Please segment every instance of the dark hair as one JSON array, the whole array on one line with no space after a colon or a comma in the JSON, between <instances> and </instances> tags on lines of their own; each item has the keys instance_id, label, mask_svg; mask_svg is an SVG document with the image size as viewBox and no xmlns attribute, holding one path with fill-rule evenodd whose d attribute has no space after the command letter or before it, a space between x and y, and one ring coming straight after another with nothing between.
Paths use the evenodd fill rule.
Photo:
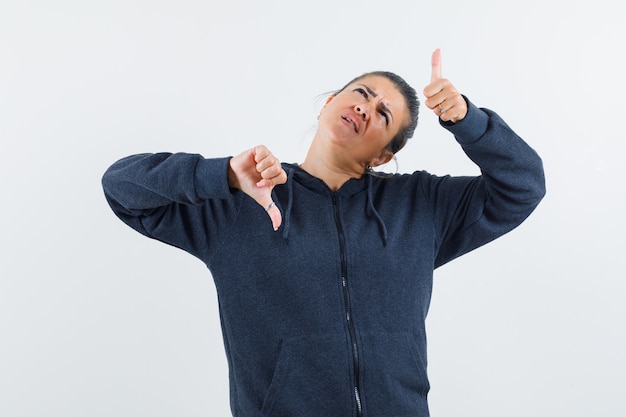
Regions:
<instances>
[{"instance_id":1,"label":"dark hair","mask_svg":"<svg viewBox=\"0 0 626 417\"><path fill-rule=\"evenodd\" d=\"M419 112L419 107L420 103L415 89L406 82L403 78L392 72L386 71L371 71L355 78L349 82L336 93L338 93L344 90L351 84L368 76L379 76L384 77L391 81L403 96L409 111L410 119L408 125L400 129L394 138L390 142L387 147L390 151L394 154L402 149L413 135L417 125Z\"/></svg>"}]
</instances>

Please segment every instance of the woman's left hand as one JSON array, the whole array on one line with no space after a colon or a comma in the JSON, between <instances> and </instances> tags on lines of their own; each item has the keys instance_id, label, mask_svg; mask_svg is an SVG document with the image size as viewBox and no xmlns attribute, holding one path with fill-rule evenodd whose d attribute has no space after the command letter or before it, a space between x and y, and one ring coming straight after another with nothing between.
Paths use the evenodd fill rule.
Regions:
<instances>
[{"instance_id":1,"label":"woman's left hand","mask_svg":"<svg viewBox=\"0 0 626 417\"><path fill-rule=\"evenodd\" d=\"M449 121L455 123L463 119L466 115L468 110L466 101L449 80L442 77L441 53L440 49L436 49L433 53L431 62L432 68L431 83L424 88L424 95L426 99L424 104L429 108L444 121Z\"/></svg>"}]
</instances>

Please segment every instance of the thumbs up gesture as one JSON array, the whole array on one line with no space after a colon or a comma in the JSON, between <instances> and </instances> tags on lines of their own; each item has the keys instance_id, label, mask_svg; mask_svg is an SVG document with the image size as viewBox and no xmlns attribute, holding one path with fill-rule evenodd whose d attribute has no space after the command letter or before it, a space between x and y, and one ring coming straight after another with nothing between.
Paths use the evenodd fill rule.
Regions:
<instances>
[{"instance_id":1,"label":"thumbs up gesture","mask_svg":"<svg viewBox=\"0 0 626 417\"><path fill-rule=\"evenodd\" d=\"M444 121L449 121L455 123L463 119L466 115L468 110L466 101L450 82L442 76L441 52L439 48L432 53L432 69L431 82L424 89L424 95L426 99L424 104L429 108Z\"/></svg>"},{"instance_id":2,"label":"thumbs up gesture","mask_svg":"<svg viewBox=\"0 0 626 417\"><path fill-rule=\"evenodd\" d=\"M228 174L228 182L230 187L239 189L250 196L260 205L265 209L272 223L274 230L278 229L282 222L282 216L280 211L274 203L272 199L271 193L274 186L285 183L287 179L287 175L279 161L264 145L260 145L239 154L230 160Z\"/></svg>"}]
</instances>

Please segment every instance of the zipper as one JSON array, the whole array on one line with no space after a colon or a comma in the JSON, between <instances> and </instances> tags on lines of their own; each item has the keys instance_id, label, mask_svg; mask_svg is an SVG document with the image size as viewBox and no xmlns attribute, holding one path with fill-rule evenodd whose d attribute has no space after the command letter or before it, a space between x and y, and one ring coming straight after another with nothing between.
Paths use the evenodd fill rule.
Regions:
<instances>
[{"instance_id":1,"label":"zipper","mask_svg":"<svg viewBox=\"0 0 626 417\"><path fill-rule=\"evenodd\" d=\"M344 305L346 312L346 318L350 339L354 371L353 376L354 380L353 384L354 398L356 405L357 413L357 417L362 417L362 404L360 391L359 364L359 352L353 320L351 308L351 304L348 287L346 249L345 238L342 225L340 220L338 203L337 192L332 192L332 201L333 205L335 222L338 234L340 249L341 271L342 287L343 291Z\"/></svg>"}]
</instances>

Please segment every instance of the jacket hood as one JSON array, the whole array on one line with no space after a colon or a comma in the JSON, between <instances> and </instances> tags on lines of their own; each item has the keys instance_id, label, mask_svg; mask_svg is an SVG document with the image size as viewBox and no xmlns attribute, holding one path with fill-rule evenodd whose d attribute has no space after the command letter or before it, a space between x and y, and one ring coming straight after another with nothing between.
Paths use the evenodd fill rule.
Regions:
<instances>
[{"instance_id":1,"label":"jacket hood","mask_svg":"<svg viewBox=\"0 0 626 417\"><path fill-rule=\"evenodd\" d=\"M366 192L366 213L374 221L378 222L380 234L384 245L386 245L388 238L387 228L383 220L373 202L373 184L375 180L381 180L366 172L361 178L350 178L338 191L333 191L325 184L323 180L313 176L294 163L283 163L282 165L287 174L287 182L283 185L287 190L287 201L278 201L278 197L274 194L274 199L280 207L283 214L282 237L287 239L289 234L291 215L294 203L294 194L293 190L295 182L318 194L326 196L337 195L341 194L349 197L364 191Z\"/></svg>"}]
</instances>

